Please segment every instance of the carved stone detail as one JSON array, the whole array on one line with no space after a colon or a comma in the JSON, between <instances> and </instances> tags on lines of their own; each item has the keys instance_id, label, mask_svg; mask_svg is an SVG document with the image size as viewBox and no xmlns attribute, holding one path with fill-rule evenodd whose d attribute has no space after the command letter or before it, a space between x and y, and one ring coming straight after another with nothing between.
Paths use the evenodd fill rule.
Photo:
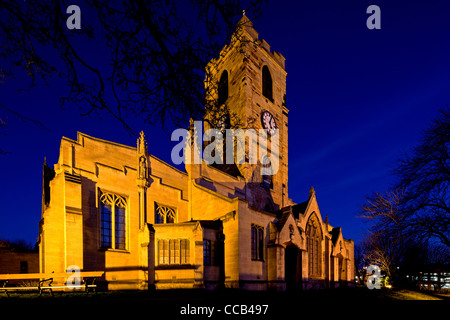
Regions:
<instances>
[{"instance_id":1,"label":"carved stone detail","mask_svg":"<svg viewBox=\"0 0 450 320\"><path fill-rule=\"evenodd\" d=\"M144 187L144 188L148 187L148 176L149 172L148 167L148 146L146 141L145 136L143 131L141 131L140 136L137 140L137 183L139 187Z\"/></svg>"}]
</instances>

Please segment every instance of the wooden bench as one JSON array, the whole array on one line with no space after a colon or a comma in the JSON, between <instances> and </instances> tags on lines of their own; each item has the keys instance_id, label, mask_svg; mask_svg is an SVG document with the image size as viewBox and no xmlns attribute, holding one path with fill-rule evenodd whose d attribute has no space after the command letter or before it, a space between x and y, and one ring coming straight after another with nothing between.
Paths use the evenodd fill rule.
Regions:
<instances>
[{"instance_id":1,"label":"wooden bench","mask_svg":"<svg viewBox=\"0 0 450 320\"><path fill-rule=\"evenodd\" d=\"M52 284L55 278L68 278L75 274L73 273L41 273L19 274L0 274L0 281L4 284L0 287L0 291L4 292L9 298L9 292L38 291L41 296L42 292L49 291L53 297L53 289L68 289L72 290L77 289L84 289L87 294L91 289L95 294L97 286L95 282L97 278L102 277L105 271L87 271L85 272L78 272L77 274L79 278L83 278L83 282L78 285L71 284L52 286ZM39 280L38 285L36 286L6 286L12 280Z\"/></svg>"}]
</instances>

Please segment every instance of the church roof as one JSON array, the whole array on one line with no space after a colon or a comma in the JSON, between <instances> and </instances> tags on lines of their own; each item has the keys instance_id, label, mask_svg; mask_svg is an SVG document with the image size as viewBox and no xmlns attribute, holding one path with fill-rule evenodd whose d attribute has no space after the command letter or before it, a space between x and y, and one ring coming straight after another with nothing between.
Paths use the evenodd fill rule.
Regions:
<instances>
[{"instance_id":1,"label":"church roof","mask_svg":"<svg viewBox=\"0 0 450 320\"><path fill-rule=\"evenodd\" d=\"M290 213L292 213L295 219L299 219L299 215L305 213L309 200L306 201L295 205L285 207L280 210L276 211L276 216L277 218L275 224L278 230L281 230L286 222Z\"/></svg>"},{"instance_id":2,"label":"church roof","mask_svg":"<svg viewBox=\"0 0 450 320\"><path fill-rule=\"evenodd\" d=\"M212 163L211 166L219 170L232 176L236 178L239 176L243 177L237 166L235 163L231 164L225 164L227 163L221 164Z\"/></svg>"},{"instance_id":3,"label":"church roof","mask_svg":"<svg viewBox=\"0 0 450 320\"><path fill-rule=\"evenodd\" d=\"M304 214L306 210L307 206L309 202L309 200L292 206L292 211L295 218L298 219L300 214Z\"/></svg>"},{"instance_id":4,"label":"church roof","mask_svg":"<svg viewBox=\"0 0 450 320\"><path fill-rule=\"evenodd\" d=\"M275 223L275 225L279 231L281 231L285 224L289 216L290 212L290 210L283 210L283 209L277 212L277 220Z\"/></svg>"},{"instance_id":5,"label":"church roof","mask_svg":"<svg viewBox=\"0 0 450 320\"><path fill-rule=\"evenodd\" d=\"M332 241L333 245L335 244L338 238L340 233L341 233L341 227L336 227L332 229L331 233L332 237Z\"/></svg>"},{"instance_id":6,"label":"church roof","mask_svg":"<svg viewBox=\"0 0 450 320\"><path fill-rule=\"evenodd\" d=\"M220 220L194 220L192 221L196 222L198 221L202 227L203 228L219 230L222 226L222 221Z\"/></svg>"}]
</instances>

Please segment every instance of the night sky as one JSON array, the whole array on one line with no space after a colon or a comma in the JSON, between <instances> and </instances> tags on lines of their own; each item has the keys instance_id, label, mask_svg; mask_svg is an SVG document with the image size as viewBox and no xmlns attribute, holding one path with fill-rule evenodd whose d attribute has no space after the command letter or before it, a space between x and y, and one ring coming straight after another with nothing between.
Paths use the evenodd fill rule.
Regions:
<instances>
[{"instance_id":1,"label":"night sky","mask_svg":"<svg viewBox=\"0 0 450 320\"><path fill-rule=\"evenodd\" d=\"M264 7L264 15L253 24L259 35L286 58L287 82L287 106L289 111L289 196L297 203L306 201L310 186L314 186L323 218L328 214L331 225L343 227L344 238L361 239L368 225L356 216L366 195L372 191L385 189L394 181L390 172L396 159L418 142L421 133L437 115L438 109L447 106L450 100L450 2L430 0L412 1L348 0L272 1ZM81 117L79 109L66 105L65 111L60 108L58 99L67 89L59 81L51 81L49 87L42 85L26 93L15 93L27 78L19 75L16 80L0 84L0 101L15 110L44 123L48 131L8 114L7 136L0 135L0 148L11 153L0 156L0 238L25 240L34 244L38 235L38 224L41 212L42 166L45 156L50 166L58 161L61 136L76 139L77 130L95 137L135 147L137 136L130 136L117 120L108 115ZM144 130L148 141L150 153L171 164L170 152L176 142L170 142L170 133L144 123L140 118L131 116L128 120L136 132ZM367 7L374 4L381 8L381 30L370 30L366 27ZM102 50L95 50L95 41L78 44L86 47L85 54L95 52L101 58Z\"/></svg>"}]
</instances>

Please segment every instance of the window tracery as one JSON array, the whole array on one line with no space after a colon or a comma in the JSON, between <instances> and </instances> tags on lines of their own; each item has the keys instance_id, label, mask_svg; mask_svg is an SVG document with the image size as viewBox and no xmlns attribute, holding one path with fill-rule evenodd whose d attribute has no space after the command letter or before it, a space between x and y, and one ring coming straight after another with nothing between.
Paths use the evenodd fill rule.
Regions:
<instances>
[{"instance_id":1,"label":"window tracery","mask_svg":"<svg viewBox=\"0 0 450 320\"><path fill-rule=\"evenodd\" d=\"M102 192L100 197L101 231L101 247L114 249L125 250L126 248L126 216L127 200L122 196L107 192Z\"/></svg>"},{"instance_id":2,"label":"window tracery","mask_svg":"<svg viewBox=\"0 0 450 320\"><path fill-rule=\"evenodd\" d=\"M309 277L321 277L322 261L321 262L322 252L321 243L322 237L322 233L320 227L320 223L314 213L310 218L307 224L306 229L307 247L308 255Z\"/></svg>"},{"instance_id":3,"label":"window tracery","mask_svg":"<svg viewBox=\"0 0 450 320\"><path fill-rule=\"evenodd\" d=\"M155 224L174 223L176 222L176 214L175 209L170 207L161 205L156 203L155 206Z\"/></svg>"}]
</instances>

